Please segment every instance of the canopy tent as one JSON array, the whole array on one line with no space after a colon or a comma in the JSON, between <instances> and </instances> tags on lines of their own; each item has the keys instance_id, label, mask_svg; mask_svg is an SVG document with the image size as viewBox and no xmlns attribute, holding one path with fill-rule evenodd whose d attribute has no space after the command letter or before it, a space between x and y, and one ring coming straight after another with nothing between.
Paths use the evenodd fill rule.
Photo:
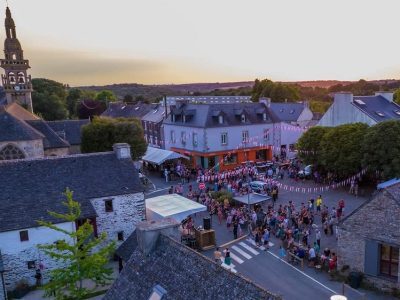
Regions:
<instances>
[{"instance_id":1,"label":"canopy tent","mask_svg":"<svg viewBox=\"0 0 400 300\"><path fill-rule=\"evenodd\" d=\"M257 204L261 202L267 201L272 199L270 196L256 193L250 193L249 195L237 196L233 197L234 200L242 203L252 205Z\"/></svg>"},{"instance_id":2,"label":"canopy tent","mask_svg":"<svg viewBox=\"0 0 400 300\"><path fill-rule=\"evenodd\" d=\"M168 150L161 149L148 146L147 149L146 153L142 158L143 161L145 161L159 165L168 160L180 158L189 159L189 158L185 156L175 152Z\"/></svg>"},{"instance_id":3,"label":"canopy tent","mask_svg":"<svg viewBox=\"0 0 400 300\"><path fill-rule=\"evenodd\" d=\"M192 214L203 211L206 211L207 207L196 202L188 199L177 194L169 194L156 197L145 199L146 212L146 216L148 220L158 220L166 218L170 218L174 219L179 222L180 222Z\"/></svg>"}]
</instances>

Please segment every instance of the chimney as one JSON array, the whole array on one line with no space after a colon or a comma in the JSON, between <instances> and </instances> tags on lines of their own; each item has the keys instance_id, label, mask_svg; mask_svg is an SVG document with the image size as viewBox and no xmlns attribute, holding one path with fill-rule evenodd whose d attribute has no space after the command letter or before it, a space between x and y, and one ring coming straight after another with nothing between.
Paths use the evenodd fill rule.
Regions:
<instances>
[{"instance_id":1,"label":"chimney","mask_svg":"<svg viewBox=\"0 0 400 300\"><path fill-rule=\"evenodd\" d=\"M263 103L266 107L270 107L271 105L271 98L264 97L260 97L259 102L259 103Z\"/></svg>"},{"instance_id":2,"label":"chimney","mask_svg":"<svg viewBox=\"0 0 400 300\"><path fill-rule=\"evenodd\" d=\"M390 102L393 102L393 98L394 94L393 92L383 91L377 91L379 92L375 92L375 96L381 96L383 97Z\"/></svg>"},{"instance_id":3,"label":"chimney","mask_svg":"<svg viewBox=\"0 0 400 300\"><path fill-rule=\"evenodd\" d=\"M117 143L113 145L113 150L119 160L124 159L131 159L130 145L126 143Z\"/></svg>"},{"instance_id":4,"label":"chimney","mask_svg":"<svg viewBox=\"0 0 400 300\"><path fill-rule=\"evenodd\" d=\"M310 108L310 104L308 100L304 100L303 102L304 108Z\"/></svg>"},{"instance_id":5,"label":"chimney","mask_svg":"<svg viewBox=\"0 0 400 300\"><path fill-rule=\"evenodd\" d=\"M167 98L166 96L162 97L164 98L164 107L165 111L164 115L164 119L167 119L168 115L168 112L167 107L168 109L167 102Z\"/></svg>"},{"instance_id":6,"label":"chimney","mask_svg":"<svg viewBox=\"0 0 400 300\"><path fill-rule=\"evenodd\" d=\"M178 228L181 224L175 220L171 218L166 218L161 220L153 221L145 221L137 224L136 229L137 238L139 250L145 255L147 255L155 249L158 239L159 235L162 234L170 236L177 240L179 236L179 232Z\"/></svg>"},{"instance_id":7,"label":"chimney","mask_svg":"<svg viewBox=\"0 0 400 300\"><path fill-rule=\"evenodd\" d=\"M353 94L350 92L339 92L334 94L334 102L342 101L345 102L352 103L353 101Z\"/></svg>"}]
</instances>

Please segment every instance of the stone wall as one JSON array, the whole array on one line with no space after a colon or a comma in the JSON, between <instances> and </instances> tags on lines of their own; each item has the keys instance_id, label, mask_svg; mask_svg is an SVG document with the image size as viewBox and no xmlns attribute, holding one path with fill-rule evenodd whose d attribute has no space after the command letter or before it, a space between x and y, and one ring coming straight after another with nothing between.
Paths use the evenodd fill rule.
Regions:
<instances>
[{"instance_id":1,"label":"stone wall","mask_svg":"<svg viewBox=\"0 0 400 300\"><path fill-rule=\"evenodd\" d=\"M4 290L3 283L1 279L1 274L0 277L0 300L5 300Z\"/></svg>"},{"instance_id":2,"label":"stone wall","mask_svg":"<svg viewBox=\"0 0 400 300\"><path fill-rule=\"evenodd\" d=\"M137 223L144 220L145 216L145 210L144 193L135 193L137 194L132 194L99 198L92 199L91 202L98 216L96 219L98 233L106 232L109 240L117 241L117 233L123 231L124 239L128 238L133 231ZM105 212L105 200L109 199L113 199L113 212ZM122 241L118 241L118 245L122 243Z\"/></svg>"},{"instance_id":3,"label":"stone wall","mask_svg":"<svg viewBox=\"0 0 400 300\"><path fill-rule=\"evenodd\" d=\"M352 269L364 272L366 240L373 240L380 243L400 246L400 210L399 199L395 200L388 192L383 191L376 194L374 198L363 206L352 215L345 219L338 229L338 245L337 249L338 259L338 269L347 264ZM388 287L395 287L400 288L400 269L399 267L398 283L381 277L367 276L368 280L381 288Z\"/></svg>"},{"instance_id":4,"label":"stone wall","mask_svg":"<svg viewBox=\"0 0 400 300\"><path fill-rule=\"evenodd\" d=\"M24 153L26 157L24 158L39 158L44 157L43 141L41 139L37 140L26 141L6 142L0 142L0 150L4 147L10 144L17 147Z\"/></svg>"},{"instance_id":5,"label":"stone wall","mask_svg":"<svg viewBox=\"0 0 400 300\"><path fill-rule=\"evenodd\" d=\"M69 148L53 148L51 149L46 149L44 153L45 156L65 156L69 154Z\"/></svg>"}]
</instances>

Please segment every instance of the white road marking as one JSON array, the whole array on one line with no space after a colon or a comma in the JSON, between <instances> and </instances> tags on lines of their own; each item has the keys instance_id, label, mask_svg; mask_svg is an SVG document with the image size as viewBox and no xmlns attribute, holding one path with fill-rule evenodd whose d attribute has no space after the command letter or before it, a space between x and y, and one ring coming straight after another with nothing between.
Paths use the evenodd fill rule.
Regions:
<instances>
[{"instance_id":1,"label":"white road marking","mask_svg":"<svg viewBox=\"0 0 400 300\"><path fill-rule=\"evenodd\" d=\"M237 269L236 271L233 267L226 265L224 262L221 266L226 269L229 270L234 273L237 273Z\"/></svg>"},{"instance_id":2,"label":"white road marking","mask_svg":"<svg viewBox=\"0 0 400 300\"><path fill-rule=\"evenodd\" d=\"M329 291L334 294L341 294L333 290L328 287L310 276L292 265L278 256L273 253L269 251L266 251L270 254L287 265L294 269L303 275L321 286Z\"/></svg>"},{"instance_id":3,"label":"white road marking","mask_svg":"<svg viewBox=\"0 0 400 300\"><path fill-rule=\"evenodd\" d=\"M237 262L237 263L242 264L244 261L240 258L231 252L230 254L231 258Z\"/></svg>"},{"instance_id":4,"label":"white road marking","mask_svg":"<svg viewBox=\"0 0 400 300\"><path fill-rule=\"evenodd\" d=\"M239 245L240 245L245 248L245 249L249 251L255 255L257 255L260 253L245 243L244 242L240 242Z\"/></svg>"},{"instance_id":5,"label":"white road marking","mask_svg":"<svg viewBox=\"0 0 400 300\"><path fill-rule=\"evenodd\" d=\"M221 257L220 259L223 264L225 264L225 262L224 258ZM237 267L235 265L231 263L230 266L232 266L233 268Z\"/></svg>"},{"instance_id":6,"label":"white road marking","mask_svg":"<svg viewBox=\"0 0 400 300\"><path fill-rule=\"evenodd\" d=\"M254 246L257 247L255 241L253 239L250 238L246 239L246 240ZM274 245L274 243L270 242L269 243L269 247L275 246ZM260 246L259 249L264 250L265 250L265 247L264 246Z\"/></svg>"},{"instance_id":7,"label":"white road marking","mask_svg":"<svg viewBox=\"0 0 400 300\"><path fill-rule=\"evenodd\" d=\"M236 251L243 256L248 259L251 259L252 257L252 256L248 254L244 251L238 247L234 245L234 246L231 247L232 249Z\"/></svg>"}]
</instances>

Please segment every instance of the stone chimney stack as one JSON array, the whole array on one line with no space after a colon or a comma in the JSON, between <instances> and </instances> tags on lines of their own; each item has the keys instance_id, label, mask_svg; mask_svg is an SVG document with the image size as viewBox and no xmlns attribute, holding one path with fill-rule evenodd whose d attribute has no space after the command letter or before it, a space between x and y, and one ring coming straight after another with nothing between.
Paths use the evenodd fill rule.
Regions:
<instances>
[{"instance_id":1,"label":"stone chimney stack","mask_svg":"<svg viewBox=\"0 0 400 300\"><path fill-rule=\"evenodd\" d=\"M393 92L383 91L377 91L379 92L375 92L375 96L381 96L383 97L390 102L393 102L393 98L394 94Z\"/></svg>"},{"instance_id":2,"label":"stone chimney stack","mask_svg":"<svg viewBox=\"0 0 400 300\"><path fill-rule=\"evenodd\" d=\"M139 250L147 255L155 248L158 240L159 235L162 234L173 237L178 241L179 233L178 226L179 228L180 223L175 220L171 218L166 218L156 221L145 221L138 224L137 223L136 230Z\"/></svg>"},{"instance_id":3,"label":"stone chimney stack","mask_svg":"<svg viewBox=\"0 0 400 300\"><path fill-rule=\"evenodd\" d=\"M271 105L271 98L264 97L260 97L259 102L259 103L263 103L266 107L270 107Z\"/></svg>"},{"instance_id":4,"label":"stone chimney stack","mask_svg":"<svg viewBox=\"0 0 400 300\"><path fill-rule=\"evenodd\" d=\"M126 143L117 143L113 145L113 150L116 155L118 159L131 159L130 145Z\"/></svg>"}]
</instances>

